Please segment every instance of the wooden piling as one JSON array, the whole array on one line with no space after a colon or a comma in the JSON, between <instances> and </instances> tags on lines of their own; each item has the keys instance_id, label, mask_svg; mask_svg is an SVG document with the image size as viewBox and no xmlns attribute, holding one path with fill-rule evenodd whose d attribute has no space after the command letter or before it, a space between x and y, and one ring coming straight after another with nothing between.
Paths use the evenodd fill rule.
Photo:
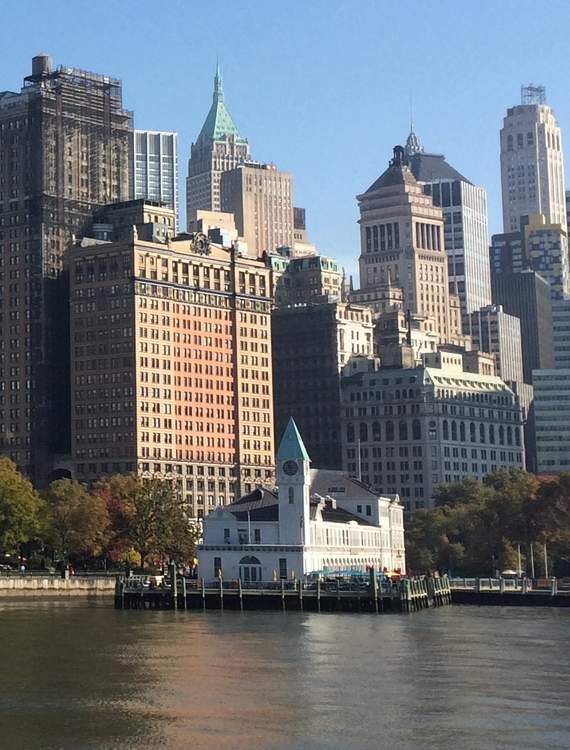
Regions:
<instances>
[{"instance_id":1,"label":"wooden piling","mask_svg":"<svg viewBox=\"0 0 570 750\"><path fill-rule=\"evenodd\" d=\"M240 606L240 610L242 613L244 609L243 600L243 596L242 583L241 578L238 579L239 599Z\"/></svg>"},{"instance_id":2,"label":"wooden piling","mask_svg":"<svg viewBox=\"0 0 570 750\"><path fill-rule=\"evenodd\" d=\"M281 597L282 609L285 613L286 609L285 586L285 582L284 579L281 579Z\"/></svg>"}]
</instances>

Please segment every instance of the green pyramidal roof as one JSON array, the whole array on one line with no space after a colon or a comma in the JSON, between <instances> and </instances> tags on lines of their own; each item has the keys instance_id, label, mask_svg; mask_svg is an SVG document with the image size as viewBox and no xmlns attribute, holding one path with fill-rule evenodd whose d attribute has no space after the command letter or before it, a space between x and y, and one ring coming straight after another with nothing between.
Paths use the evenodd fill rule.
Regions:
<instances>
[{"instance_id":1,"label":"green pyramidal roof","mask_svg":"<svg viewBox=\"0 0 570 750\"><path fill-rule=\"evenodd\" d=\"M288 423L280 443L276 456L277 460L298 459L310 461L310 459L300 434L293 418L291 417Z\"/></svg>"},{"instance_id":2,"label":"green pyramidal roof","mask_svg":"<svg viewBox=\"0 0 570 750\"><path fill-rule=\"evenodd\" d=\"M242 138L224 102L223 88L223 84L218 65L214 81L214 86L213 101L203 126L198 137L198 141L208 140L209 141L223 139L228 136L232 136L238 141L246 143L246 139Z\"/></svg>"}]
</instances>

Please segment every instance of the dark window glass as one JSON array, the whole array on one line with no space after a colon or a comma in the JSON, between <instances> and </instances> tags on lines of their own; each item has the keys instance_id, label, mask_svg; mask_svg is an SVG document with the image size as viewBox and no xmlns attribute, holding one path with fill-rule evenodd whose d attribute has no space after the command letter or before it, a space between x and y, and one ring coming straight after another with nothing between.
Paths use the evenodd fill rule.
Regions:
<instances>
[{"instance_id":1,"label":"dark window glass","mask_svg":"<svg viewBox=\"0 0 570 750\"><path fill-rule=\"evenodd\" d=\"M452 202L454 206L461 205L461 189L459 180L452 183Z\"/></svg>"},{"instance_id":2,"label":"dark window glass","mask_svg":"<svg viewBox=\"0 0 570 750\"><path fill-rule=\"evenodd\" d=\"M450 200L450 187L449 183L443 183L441 187L442 187L442 207L448 207L451 205Z\"/></svg>"}]
</instances>

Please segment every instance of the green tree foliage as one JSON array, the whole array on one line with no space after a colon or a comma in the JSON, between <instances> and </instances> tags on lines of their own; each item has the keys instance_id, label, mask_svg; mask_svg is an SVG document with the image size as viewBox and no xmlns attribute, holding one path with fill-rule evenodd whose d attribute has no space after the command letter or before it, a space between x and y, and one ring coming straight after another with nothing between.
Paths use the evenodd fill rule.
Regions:
<instances>
[{"instance_id":1,"label":"green tree foliage","mask_svg":"<svg viewBox=\"0 0 570 750\"><path fill-rule=\"evenodd\" d=\"M158 478L142 478L135 475L121 476L117 475L99 484L96 491L105 501L113 523L114 537L111 544L116 554L124 554L130 547L138 553L142 568L151 560L174 559L179 562L189 562L195 555L196 534L177 496L175 485L172 481Z\"/></svg>"},{"instance_id":2,"label":"green tree foliage","mask_svg":"<svg viewBox=\"0 0 570 750\"><path fill-rule=\"evenodd\" d=\"M406 539L408 566L415 571L424 571L433 568L446 569L457 575L493 575L496 571L518 567L518 545L522 550L524 564L532 543L540 545L535 551L546 544L552 563L549 572L570 573L570 474L553 477L538 477L521 470L501 469L488 476L482 484L473 478L441 486L436 492L434 509L418 511L407 526Z\"/></svg>"},{"instance_id":3,"label":"green tree foliage","mask_svg":"<svg viewBox=\"0 0 570 750\"><path fill-rule=\"evenodd\" d=\"M110 529L110 519L104 500L97 495L89 493L83 485L74 480L64 479L52 482L45 496L47 511L45 523L45 539L63 559L70 556L95 557L101 554L106 545Z\"/></svg>"},{"instance_id":4,"label":"green tree foliage","mask_svg":"<svg viewBox=\"0 0 570 750\"><path fill-rule=\"evenodd\" d=\"M30 482L21 475L16 466L11 460L5 457L0 457L0 552L11 553L18 551L19 546L34 537L39 528L39 520L42 508L42 501Z\"/></svg>"}]
</instances>

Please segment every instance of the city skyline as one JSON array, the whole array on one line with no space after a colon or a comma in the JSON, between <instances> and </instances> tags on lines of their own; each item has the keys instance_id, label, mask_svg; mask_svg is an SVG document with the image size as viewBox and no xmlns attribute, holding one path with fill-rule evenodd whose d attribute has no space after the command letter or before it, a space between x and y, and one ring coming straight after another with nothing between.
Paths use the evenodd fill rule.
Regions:
<instances>
[{"instance_id":1,"label":"city skyline","mask_svg":"<svg viewBox=\"0 0 570 750\"><path fill-rule=\"evenodd\" d=\"M530 3L505 4L497 11L489 2L472 10L461 8L464 24L456 25L457 13L448 2L429 9L416 5L413 20L441 43L441 52L425 59L420 48L413 50L394 4L363 4L356 18L347 3L317 3L286 16L285 11L247 2L237 15L228 5L226 12L233 36L247 40L251 28L267 27L267 34L255 37L255 44L229 45L227 41L193 40L195 65L187 67L186 19L203 27L209 16L205 10L179 3L172 7L178 22L162 33L160 46L146 47L144 57L125 37L128 9L109 10L105 37L97 36L97 44L87 45L66 32L78 14L101 22L100 10L90 10L84 2L77 2L56 33L41 23L43 8L34 9L39 21L30 29L25 9L10 3L11 28L0 33L6 60L3 73L3 88L16 89L32 55L45 48L54 61L108 74L123 80L126 107L134 110L136 128L179 132L181 165L185 164L209 106L217 53L224 78L228 105L239 129L247 134L255 158L292 173L295 180L295 204L306 206L308 234L323 253L333 256L355 274L358 240L356 195L362 192L378 173L393 145L404 143L409 127L411 97L416 129L428 152L442 153L472 182L488 190L490 234L501 231L499 130L507 108L519 103L519 85L532 82L545 85L549 102L563 131L570 120L570 106L565 100L558 38L534 60L517 41L522 30L530 25L545 35L570 17L570 9L561 3L551 4L552 13L540 15ZM298 59L281 59L280 50L292 38L303 52ZM150 3L141 3L139 28L144 31L152 22ZM493 51L473 58L463 55L466 45ZM351 56L337 55L338 44L350 44ZM163 56L164 44L172 51L168 58ZM19 30L26 33L26 45L22 45Z\"/></svg>"}]
</instances>

